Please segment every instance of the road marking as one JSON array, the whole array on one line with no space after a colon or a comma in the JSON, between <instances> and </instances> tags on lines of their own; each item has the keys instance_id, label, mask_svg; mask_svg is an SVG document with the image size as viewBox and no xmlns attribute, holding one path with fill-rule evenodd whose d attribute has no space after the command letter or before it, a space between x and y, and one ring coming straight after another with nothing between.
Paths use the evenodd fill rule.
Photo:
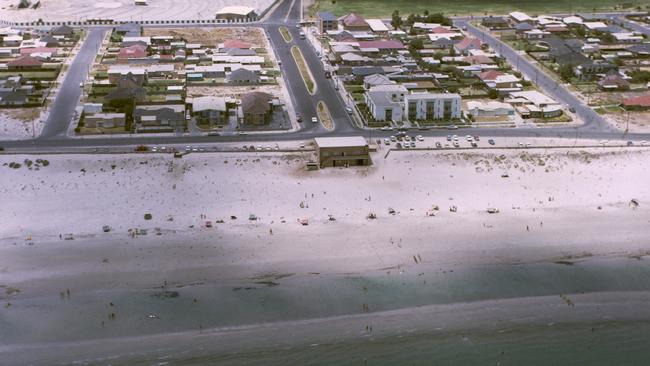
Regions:
<instances>
[{"instance_id":1,"label":"road marking","mask_svg":"<svg viewBox=\"0 0 650 366\"><path fill-rule=\"evenodd\" d=\"M284 19L285 24L286 23L289 17L294 5L296 1L297 0L292 0L291 5L290 3L289 9Z\"/></svg>"}]
</instances>

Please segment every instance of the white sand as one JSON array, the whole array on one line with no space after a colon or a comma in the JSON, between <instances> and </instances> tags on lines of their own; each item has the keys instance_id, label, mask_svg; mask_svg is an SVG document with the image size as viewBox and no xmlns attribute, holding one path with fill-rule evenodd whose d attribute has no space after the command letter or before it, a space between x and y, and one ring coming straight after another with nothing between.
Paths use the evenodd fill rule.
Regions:
<instances>
[{"instance_id":1,"label":"white sand","mask_svg":"<svg viewBox=\"0 0 650 366\"><path fill-rule=\"evenodd\" d=\"M76 21L90 19L139 20L214 19L215 13L225 6L234 5L242 5L251 6L261 12L273 3L273 0L248 0L244 1L230 0L149 0L147 6L136 6L133 0L124 0L93 2L77 0L41 0L41 6L37 9L16 9L17 1L12 0L0 0L0 18L19 22L24 21L35 21L39 19L57 21Z\"/></svg>"}]
</instances>

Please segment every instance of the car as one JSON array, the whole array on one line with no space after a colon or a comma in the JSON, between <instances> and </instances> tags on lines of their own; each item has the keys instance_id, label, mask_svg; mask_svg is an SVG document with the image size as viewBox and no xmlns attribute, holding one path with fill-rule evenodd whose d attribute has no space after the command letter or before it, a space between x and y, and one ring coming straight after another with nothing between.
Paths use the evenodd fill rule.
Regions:
<instances>
[{"instance_id":1,"label":"car","mask_svg":"<svg viewBox=\"0 0 650 366\"><path fill-rule=\"evenodd\" d=\"M399 150L400 149L402 148L402 144L399 142L397 142L396 146Z\"/></svg>"},{"instance_id":2,"label":"car","mask_svg":"<svg viewBox=\"0 0 650 366\"><path fill-rule=\"evenodd\" d=\"M520 147L524 147L524 143L522 142L518 142L518 146Z\"/></svg>"},{"instance_id":3,"label":"car","mask_svg":"<svg viewBox=\"0 0 650 366\"><path fill-rule=\"evenodd\" d=\"M459 147L459 143L456 141L454 141L453 146L457 148Z\"/></svg>"},{"instance_id":4,"label":"car","mask_svg":"<svg viewBox=\"0 0 650 366\"><path fill-rule=\"evenodd\" d=\"M570 107L569 110L571 113L575 113L576 111L574 107Z\"/></svg>"},{"instance_id":5,"label":"car","mask_svg":"<svg viewBox=\"0 0 650 366\"><path fill-rule=\"evenodd\" d=\"M477 148L478 146L479 145L475 142L472 142L471 145L473 148Z\"/></svg>"},{"instance_id":6,"label":"car","mask_svg":"<svg viewBox=\"0 0 650 366\"><path fill-rule=\"evenodd\" d=\"M348 107L346 107L346 112L349 114L353 114L353 112L352 108Z\"/></svg>"},{"instance_id":7,"label":"car","mask_svg":"<svg viewBox=\"0 0 650 366\"><path fill-rule=\"evenodd\" d=\"M198 148L194 147L193 149L192 147L192 152L198 152Z\"/></svg>"},{"instance_id":8,"label":"car","mask_svg":"<svg viewBox=\"0 0 650 366\"><path fill-rule=\"evenodd\" d=\"M631 141L627 141L627 146L633 146L633 142Z\"/></svg>"},{"instance_id":9,"label":"car","mask_svg":"<svg viewBox=\"0 0 650 366\"><path fill-rule=\"evenodd\" d=\"M451 125L447 126L447 129L450 130L454 130L458 129L458 126L454 125Z\"/></svg>"},{"instance_id":10,"label":"car","mask_svg":"<svg viewBox=\"0 0 650 366\"><path fill-rule=\"evenodd\" d=\"M185 149L186 152L190 152L191 151L191 147L190 146L186 146Z\"/></svg>"},{"instance_id":11,"label":"car","mask_svg":"<svg viewBox=\"0 0 650 366\"><path fill-rule=\"evenodd\" d=\"M451 141L452 139L452 135L447 135L446 139L447 141Z\"/></svg>"},{"instance_id":12,"label":"car","mask_svg":"<svg viewBox=\"0 0 650 366\"><path fill-rule=\"evenodd\" d=\"M80 82L79 87L82 88L84 87L84 83L82 82Z\"/></svg>"},{"instance_id":13,"label":"car","mask_svg":"<svg viewBox=\"0 0 650 366\"><path fill-rule=\"evenodd\" d=\"M157 152L158 148L157 146L153 146L151 150L153 152Z\"/></svg>"},{"instance_id":14,"label":"car","mask_svg":"<svg viewBox=\"0 0 650 366\"><path fill-rule=\"evenodd\" d=\"M260 151L264 149L263 148L262 145L257 145L256 150Z\"/></svg>"},{"instance_id":15,"label":"car","mask_svg":"<svg viewBox=\"0 0 650 366\"><path fill-rule=\"evenodd\" d=\"M640 145L644 146L648 143L644 140L642 140L640 143Z\"/></svg>"},{"instance_id":16,"label":"car","mask_svg":"<svg viewBox=\"0 0 650 366\"><path fill-rule=\"evenodd\" d=\"M495 140L491 139L489 139L488 142L490 145L495 145Z\"/></svg>"},{"instance_id":17,"label":"car","mask_svg":"<svg viewBox=\"0 0 650 366\"><path fill-rule=\"evenodd\" d=\"M318 123L318 121L317 117L312 117L311 119L312 123Z\"/></svg>"},{"instance_id":18,"label":"car","mask_svg":"<svg viewBox=\"0 0 650 366\"><path fill-rule=\"evenodd\" d=\"M302 150L302 148L305 148L305 143L302 141L299 142L299 146Z\"/></svg>"},{"instance_id":19,"label":"car","mask_svg":"<svg viewBox=\"0 0 650 366\"><path fill-rule=\"evenodd\" d=\"M220 133L215 131L211 131L213 132L209 132L208 135L209 136L220 136Z\"/></svg>"},{"instance_id":20,"label":"car","mask_svg":"<svg viewBox=\"0 0 650 366\"><path fill-rule=\"evenodd\" d=\"M419 136L416 136L417 141L424 141L424 139L422 135L417 135Z\"/></svg>"},{"instance_id":21,"label":"car","mask_svg":"<svg viewBox=\"0 0 650 366\"><path fill-rule=\"evenodd\" d=\"M339 90L339 86L340 85L336 84L334 85L334 89L338 91Z\"/></svg>"},{"instance_id":22,"label":"car","mask_svg":"<svg viewBox=\"0 0 650 366\"><path fill-rule=\"evenodd\" d=\"M386 145L390 145L390 139L386 138L384 140L384 144Z\"/></svg>"},{"instance_id":23,"label":"car","mask_svg":"<svg viewBox=\"0 0 650 366\"><path fill-rule=\"evenodd\" d=\"M413 141L410 142L410 147L413 148L417 147L416 146L415 142Z\"/></svg>"},{"instance_id":24,"label":"car","mask_svg":"<svg viewBox=\"0 0 650 366\"><path fill-rule=\"evenodd\" d=\"M389 127L381 127L380 130L383 131L389 131Z\"/></svg>"},{"instance_id":25,"label":"car","mask_svg":"<svg viewBox=\"0 0 650 366\"><path fill-rule=\"evenodd\" d=\"M302 115L298 114L297 113L296 118L297 122L301 123L303 120L303 119Z\"/></svg>"},{"instance_id":26,"label":"car","mask_svg":"<svg viewBox=\"0 0 650 366\"><path fill-rule=\"evenodd\" d=\"M407 143L405 143L401 146L405 149L408 149L409 148L409 144Z\"/></svg>"},{"instance_id":27,"label":"car","mask_svg":"<svg viewBox=\"0 0 650 366\"><path fill-rule=\"evenodd\" d=\"M473 137L470 135L466 135L466 139L468 142L472 142L473 141Z\"/></svg>"},{"instance_id":28,"label":"car","mask_svg":"<svg viewBox=\"0 0 650 366\"><path fill-rule=\"evenodd\" d=\"M454 142L458 142L459 140L458 136L456 135L455 134L452 138Z\"/></svg>"},{"instance_id":29,"label":"car","mask_svg":"<svg viewBox=\"0 0 650 366\"><path fill-rule=\"evenodd\" d=\"M436 142L435 145L437 149L438 147L438 149L442 148L442 144L440 142Z\"/></svg>"},{"instance_id":30,"label":"car","mask_svg":"<svg viewBox=\"0 0 650 366\"><path fill-rule=\"evenodd\" d=\"M408 142L412 141L411 140L411 137L407 135L405 137L404 135L404 140Z\"/></svg>"},{"instance_id":31,"label":"car","mask_svg":"<svg viewBox=\"0 0 650 366\"><path fill-rule=\"evenodd\" d=\"M243 145L242 148L244 151L248 150L248 146L247 145Z\"/></svg>"},{"instance_id":32,"label":"car","mask_svg":"<svg viewBox=\"0 0 650 366\"><path fill-rule=\"evenodd\" d=\"M301 25L300 24L296 24L296 26L295 27L299 29L301 28Z\"/></svg>"},{"instance_id":33,"label":"car","mask_svg":"<svg viewBox=\"0 0 650 366\"><path fill-rule=\"evenodd\" d=\"M392 142L396 142L397 140L397 138L393 135L394 136L390 136L390 141Z\"/></svg>"},{"instance_id":34,"label":"car","mask_svg":"<svg viewBox=\"0 0 650 366\"><path fill-rule=\"evenodd\" d=\"M474 138L474 140L478 142L479 140L480 142L480 139L478 135L475 135Z\"/></svg>"}]
</instances>

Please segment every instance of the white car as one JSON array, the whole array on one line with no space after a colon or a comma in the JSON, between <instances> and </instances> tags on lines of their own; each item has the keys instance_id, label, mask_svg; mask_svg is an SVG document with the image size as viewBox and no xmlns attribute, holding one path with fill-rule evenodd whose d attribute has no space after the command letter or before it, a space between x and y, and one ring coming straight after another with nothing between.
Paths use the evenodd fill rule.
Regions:
<instances>
[{"instance_id":1,"label":"white car","mask_svg":"<svg viewBox=\"0 0 650 366\"><path fill-rule=\"evenodd\" d=\"M305 143L302 141L299 142L299 146L302 150L302 148L305 148Z\"/></svg>"},{"instance_id":2,"label":"white car","mask_svg":"<svg viewBox=\"0 0 650 366\"><path fill-rule=\"evenodd\" d=\"M318 121L317 117L312 117L311 121L313 122L311 123L318 123Z\"/></svg>"},{"instance_id":3,"label":"white car","mask_svg":"<svg viewBox=\"0 0 650 366\"><path fill-rule=\"evenodd\" d=\"M384 144L386 145L390 145L390 139L388 138L384 138Z\"/></svg>"},{"instance_id":4,"label":"white car","mask_svg":"<svg viewBox=\"0 0 650 366\"><path fill-rule=\"evenodd\" d=\"M412 141L411 140L410 136L406 135L405 137L404 135L404 140L408 142Z\"/></svg>"},{"instance_id":5,"label":"white car","mask_svg":"<svg viewBox=\"0 0 650 366\"><path fill-rule=\"evenodd\" d=\"M416 136L417 141L424 141L424 139L422 135L417 135L419 136Z\"/></svg>"},{"instance_id":6,"label":"white car","mask_svg":"<svg viewBox=\"0 0 650 366\"><path fill-rule=\"evenodd\" d=\"M466 138L466 139L468 142L472 142L473 141L473 137L471 135L467 135Z\"/></svg>"}]
</instances>

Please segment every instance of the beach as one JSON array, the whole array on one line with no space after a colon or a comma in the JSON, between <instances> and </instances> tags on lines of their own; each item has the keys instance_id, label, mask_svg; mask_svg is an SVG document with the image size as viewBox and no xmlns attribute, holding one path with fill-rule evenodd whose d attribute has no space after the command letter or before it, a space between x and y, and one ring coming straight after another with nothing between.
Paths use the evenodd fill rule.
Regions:
<instances>
[{"instance_id":1,"label":"beach","mask_svg":"<svg viewBox=\"0 0 650 366\"><path fill-rule=\"evenodd\" d=\"M645 258L649 253L650 197L645 166L650 153L644 149L594 148L450 151L382 151L372 154L373 167L304 170L311 153L281 153L271 152L190 154L178 160L163 154L20 156L2 155L0 251L1 328L5 330L0 349L0 362L47 364L50 360L67 363L101 356L100 364L129 364L166 355L177 364L187 364L178 349L193 349L205 362L282 364L281 346L310 355L340 341L365 342L411 335L421 342L438 329L440 339L458 339L459 330L486 341L485 332L512 329L533 334L541 324L587 330L597 323L614 332L630 325L645 333L649 314L638 305L648 300L650 285L643 280L650 272ZM305 364L328 364L310 358ZM259 353L269 352L267 361Z\"/></svg>"}]
</instances>

